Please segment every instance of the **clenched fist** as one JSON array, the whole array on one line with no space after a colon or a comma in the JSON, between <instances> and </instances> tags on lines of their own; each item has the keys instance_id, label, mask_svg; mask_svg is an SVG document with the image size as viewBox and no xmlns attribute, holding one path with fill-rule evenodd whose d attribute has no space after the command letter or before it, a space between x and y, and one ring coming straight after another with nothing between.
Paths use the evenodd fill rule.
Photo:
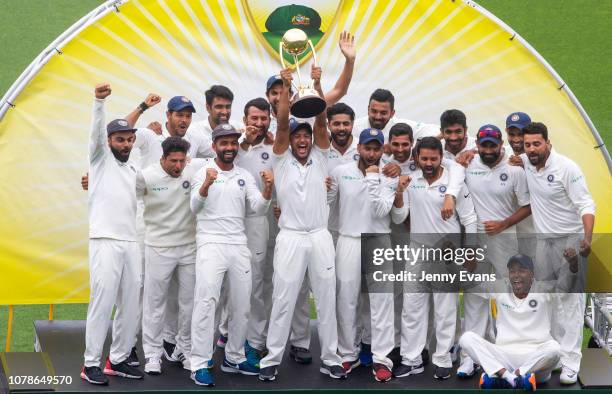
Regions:
<instances>
[{"instance_id":1,"label":"clenched fist","mask_svg":"<svg viewBox=\"0 0 612 394\"><path fill-rule=\"evenodd\" d=\"M144 103L149 107L150 107L154 106L160 102L161 102L161 97L158 95L154 93L149 93L147 97L145 98Z\"/></svg>"},{"instance_id":2,"label":"clenched fist","mask_svg":"<svg viewBox=\"0 0 612 394\"><path fill-rule=\"evenodd\" d=\"M366 168L366 173L378 173L379 171L379 167L375 165L373 165Z\"/></svg>"},{"instance_id":3,"label":"clenched fist","mask_svg":"<svg viewBox=\"0 0 612 394\"><path fill-rule=\"evenodd\" d=\"M152 122L146 127L151 130L157 135L162 135L162 126L159 122L156 121Z\"/></svg>"},{"instance_id":4,"label":"clenched fist","mask_svg":"<svg viewBox=\"0 0 612 394\"><path fill-rule=\"evenodd\" d=\"M264 187L271 187L273 184L274 180L274 176L272 171L270 170L260 171L260 175L264 183Z\"/></svg>"},{"instance_id":5,"label":"clenched fist","mask_svg":"<svg viewBox=\"0 0 612 394\"><path fill-rule=\"evenodd\" d=\"M204 185L207 186L208 186L212 185L217 178L218 173L216 169L212 168L207 168L206 171L206 177L204 181Z\"/></svg>"},{"instance_id":6,"label":"clenched fist","mask_svg":"<svg viewBox=\"0 0 612 394\"><path fill-rule=\"evenodd\" d=\"M107 97L111 94L111 87L109 83L100 83L95 86L95 95L96 99L104 99Z\"/></svg>"}]
</instances>

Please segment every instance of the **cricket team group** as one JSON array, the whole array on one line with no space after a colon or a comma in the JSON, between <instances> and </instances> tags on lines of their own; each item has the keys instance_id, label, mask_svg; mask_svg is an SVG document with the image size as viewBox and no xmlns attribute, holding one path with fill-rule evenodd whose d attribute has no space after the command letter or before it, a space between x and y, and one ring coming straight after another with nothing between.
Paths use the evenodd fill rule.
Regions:
<instances>
[{"instance_id":1,"label":"cricket team group","mask_svg":"<svg viewBox=\"0 0 612 394\"><path fill-rule=\"evenodd\" d=\"M464 113L456 109L444 110L437 125L396 118L394 96L389 90L376 89L369 98L366 117L356 118L354 109L340 101L348 92L356 57L353 36L343 32L338 43L346 63L331 91L321 90L321 67L310 67L314 87L328 107L310 120L291 117L292 70L284 69L261 84L263 96L246 102L241 125L231 120L234 95L228 87L215 84L205 92L206 108L197 108L185 95L169 98L165 118L138 128L140 115L163 100L154 92L125 116L107 123L104 106L112 91L109 83L96 84L89 148L89 171L81 182L88 191L90 295L82 378L93 384L109 384L108 375L141 380L146 374L159 375L167 368L185 367L197 385L214 386L216 373L252 375L269 382L282 375L282 362L320 363L320 372L334 379L346 379L356 368L368 368L377 382L403 378L409 388L411 376L423 373L430 362L434 379L480 377L479 387L533 390L559 368L561 384L575 384L580 366L585 295L563 290L584 279L594 226L595 206L580 167L554 149L546 126L520 111L498 120L472 131ZM368 262L361 253L370 243L390 248L399 243L433 247L431 234L474 234L487 248L487 269L503 280L477 285L477 291L461 293L412 289L390 284L389 291L369 291ZM315 303L320 360L311 355L310 297ZM103 346L111 323L112 339L109 355L103 359ZM472 262L465 262L459 270L483 271ZM139 359L135 347L140 335L145 359ZM385 271L416 269L392 263ZM203 121L192 121L194 112L209 114ZM222 362L213 363L213 352L223 352Z\"/></svg>"}]
</instances>

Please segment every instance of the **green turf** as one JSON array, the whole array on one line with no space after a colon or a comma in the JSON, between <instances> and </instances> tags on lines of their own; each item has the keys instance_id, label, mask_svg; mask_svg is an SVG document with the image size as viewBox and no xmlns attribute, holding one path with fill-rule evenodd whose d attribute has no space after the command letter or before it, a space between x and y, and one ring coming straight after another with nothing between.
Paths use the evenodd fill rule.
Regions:
<instances>
[{"instance_id":1,"label":"green turf","mask_svg":"<svg viewBox=\"0 0 612 394\"><path fill-rule=\"evenodd\" d=\"M612 82L610 67L612 63L612 48L609 44L609 39L612 35L612 1L589 0L480 0L479 3L510 25L544 56L572 89L584 107L607 144L612 143ZM0 46L2 57L0 64L0 95L4 93L27 66L47 45L73 23L103 1L97 0L0 0ZM33 320L47 318L48 306L16 306L15 311L14 334L12 344L12 351L31 351L33 347ZM85 319L86 305L57 305L55 315L56 319ZM0 307L0 350L4 349L8 307Z\"/></svg>"}]
</instances>

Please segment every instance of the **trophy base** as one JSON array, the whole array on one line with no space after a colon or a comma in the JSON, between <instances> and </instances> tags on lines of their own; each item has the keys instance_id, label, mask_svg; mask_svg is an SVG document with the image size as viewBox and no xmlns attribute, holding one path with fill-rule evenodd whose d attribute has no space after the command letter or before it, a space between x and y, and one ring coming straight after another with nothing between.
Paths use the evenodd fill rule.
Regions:
<instances>
[{"instance_id":1,"label":"trophy base","mask_svg":"<svg viewBox=\"0 0 612 394\"><path fill-rule=\"evenodd\" d=\"M310 118L315 116L319 114L325 110L327 105L324 99L319 96L315 94L301 95L297 93L293 100L291 105L290 112L293 116L300 118Z\"/></svg>"}]
</instances>

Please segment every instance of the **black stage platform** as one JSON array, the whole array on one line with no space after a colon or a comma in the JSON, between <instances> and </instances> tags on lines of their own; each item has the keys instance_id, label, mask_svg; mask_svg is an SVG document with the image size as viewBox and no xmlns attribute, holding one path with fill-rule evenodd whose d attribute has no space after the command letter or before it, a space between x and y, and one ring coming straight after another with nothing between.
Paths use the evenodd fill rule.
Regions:
<instances>
[{"instance_id":1,"label":"black stage platform","mask_svg":"<svg viewBox=\"0 0 612 394\"><path fill-rule=\"evenodd\" d=\"M60 392L172 392L210 389L197 386L190 380L188 371L167 362L163 364L163 374L159 376L147 376L142 380L132 380L110 376L110 385L106 387L95 386L83 381L79 376L82 365L85 337L85 321L36 321L34 323L37 337L36 341L41 353L3 353L3 364L13 366L10 375L40 375L71 376L71 384L47 385L33 387L26 385L11 385L10 390L54 390ZM445 381L433 380L431 363L426 369L424 374L398 379L385 383L375 382L370 368L360 367L350 373L349 378L343 381L334 380L319 372L318 351L318 342L314 321L311 348L314 360L313 364L304 366L287 359L288 351L275 382L261 382L255 377L222 373L218 367L222 361L222 351L218 349L214 356L216 387L212 390L251 391L299 391L318 390L329 391L340 390L361 391L414 390L419 392L425 390L472 390L477 388L477 377L470 380L460 380L455 376ZM580 389L580 385L562 387L559 383L559 374L555 373L550 382L537 387L544 390ZM3 375L0 381L0 391L6 384ZM108 352L108 338L104 353ZM142 350L139 355L143 361Z\"/></svg>"}]
</instances>

